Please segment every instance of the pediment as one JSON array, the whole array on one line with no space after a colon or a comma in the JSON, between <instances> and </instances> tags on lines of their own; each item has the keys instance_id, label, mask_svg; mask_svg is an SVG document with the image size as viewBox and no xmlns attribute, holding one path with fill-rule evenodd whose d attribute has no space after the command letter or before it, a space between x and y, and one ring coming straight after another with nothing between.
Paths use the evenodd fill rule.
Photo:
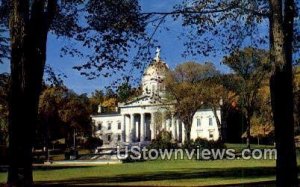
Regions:
<instances>
[{"instance_id":1,"label":"pediment","mask_svg":"<svg viewBox=\"0 0 300 187\"><path fill-rule=\"evenodd\" d=\"M142 97L138 97L126 103L124 103L123 107L137 106L146 105L151 105L153 103L153 99L149 96L140 96Z\"/></svg>"},{"instance_id":2,"label":"pediment","mask_svg":"<svg viewBox=\"0 0 300 187\"><path fill-rule=\"evenodd\" d=\"M156 95L152 96L148 95L142 95L140 96L135 98L125 103L119 103L119 106L120 108L125 107L135 107L146 106L153 105L153 106L165 104L169 103L164 99Z\"/></svg>"}]
</instances>

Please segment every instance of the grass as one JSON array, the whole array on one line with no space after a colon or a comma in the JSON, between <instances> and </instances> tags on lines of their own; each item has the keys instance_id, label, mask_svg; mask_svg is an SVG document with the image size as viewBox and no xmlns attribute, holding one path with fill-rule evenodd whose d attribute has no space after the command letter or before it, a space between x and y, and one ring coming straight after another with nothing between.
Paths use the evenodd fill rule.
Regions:
<instances>
[{"instance_id":1,"label":"grass","mask_svg":"<svg viewBox=\"0 0 300 187\"><path fill-rule=\"evenodd\" d=\"M226 148L231 149L235 149L237 153L238 152L241 152L242 150L247 148L247 145L245 144L238 144L226 143L225 146L226 144ZM271 149L275 147L272 145L263 145L251 144L250 147L252 149Z\"/></svg>"},{"instance_id":2,"label":"grass","mask_svg":"<svg viewBox=\"0 0 300 187\"><path fill-rule=\"evenodd\" d=\"M106 165L83 167L76 166L72 167L53 166L34 168L34 180L36 184L44 185L61 184L73 186L74 185L110 185L115 186L119 185L134 186L204 186L213 185L236 184L259 182L271 181L275 179L275 160L243 160L239 159L233 160L220 160L200 161L183 159L185 160L162 160L128 163L113 165ZM235 149L237 152L245 148L245 144L226 144L227 148ZM7 173L4 172L0 173L0 184L6 182ZM256 145L252 145L253 149L273 148L273 146ZM300 151L298 151L297 163L300 163Z\"/></svg>"},{"instance_id":3,"label":"grass","mask_svg":"<svg viewBox=\"0 0 300 187\"><path fill-rule=\"evenodd\" d=\"M34 179L36 184L63 184L72 185L76 184L103 185L126 185L130 186L134 185L139 186L145 185L148 186L185 186L227 184L236 184L254 182L274 180L275 170L275 160L223 160L207 161L185 160L154 160L156 161L151 161L128 163L117 165L106 165L94 167L45 167L34 169ZM0 183L5 182L7 173L0 173Z\"/></svg>"},{"instance_id":4,"label":"grass","mask_svg":"<svg viewBox=\"0 0 300 187\"><path fill-rule=\"evenodd\" d=\"M266 161L258 160L228 160L206 161L184 160L173 160L169 161L157 160L158 161L153 161L130 163L115 165L107 165L95 167L84 167L62 168L55 167L38 169L34 170L34 179L38 185L39 183L54 184L86 184L109 185L135 185L139 186L144 185L165 185L170 186L174 185L185 186L201 185L224 184L229 184L273 180L275 172L274 166L275 162L271 160ZM1 172L0 177L0 182L5 182L6 174Z\"/></svg>"}]
</instances>

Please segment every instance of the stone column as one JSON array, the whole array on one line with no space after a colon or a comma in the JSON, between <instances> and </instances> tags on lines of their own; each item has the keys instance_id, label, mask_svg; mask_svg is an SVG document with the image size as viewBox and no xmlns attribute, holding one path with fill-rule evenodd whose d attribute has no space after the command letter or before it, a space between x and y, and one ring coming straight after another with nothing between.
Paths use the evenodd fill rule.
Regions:
<instances>
[{"instance_id":1,"label":"stone column","mask_svg":"<svg viewBox=\"0 0 300 187\"><path fill-rule=\"evenodd\" d=\"M177 136L176 131L175 118L173 114L171 117L171 124L172 138L175 139L176 139L176 134Z\"/></svg>"},{"instance_id":2,"label":"stone column","mask_svg":"<svg viewBox=\"0 0 300 187\"><path fill-rule=\"evenodd\" d=\"M131 131L130 126L131 128L130 123L130 115L126 114L125 117L125 124L126 128L125 126L126 138L126 142L130 142L131 138L131 134L130 129Z\"/></svg>"},{"instance_id":3,"label":"stone column","mask_svg":"<svg viewBox=\"0 0 300 187\"><path fill-rule=\"evenodd\" d=\"M182 142L182 135L183 131L182 126L182 121L181 123L180 119L178 119L178 132L177 130L178 137L178 141L181 142Z\"/></svg>"},{"instance_id":4,"label":"stone column","mask_svg":"<svg viewBox=\"0 0 300 187\"><path fill-rule=\"evenodd\" d=\"M122 123L122 141L125 142L126 142L126 128L127 130L126 125L126 116L124 115L122 115L122 120L123 118Z\"/></svg>"},{"instance_id":5,"label":"stone column","mask_svg":"<svg viewBox=\"0 0 300 187\"><path fill-rule=\"evenodd\" d=\"M183 123L184 122L181 122L182 130L182 142L186 141L185 140L185 127Z\"/></svg>"},{"instance_id":6,"label":"stone column","mask_svg":"<svg viewBox=\"0 0 300 187\"><path fill-rule=\"evenodd\" d=\"M166 119L166 123L165 121L166 125L166 129L165 130L169 132L170 131L172 130L170 130L172 127L171 120L170 119Z\"/></svg>"},{"instance_id":7,"label":"stone column","mask_svg":"<svg viewBox=\"0 0 300 187\"><path fill-rule=\"evenodd\" d=\"M134 114L130 114L130 138L129 142L134 142L135 140L135 127L134 118Z\"/></svg>"},{"instance_id":8,"label":"stone column","mask_svg":"<svg viewBox=\"0 0 300 187\"><path fill-rule=\"evenodd\" d=\"M146 135L145 120L145 115L146 114L142 113L139 115L141 116L140 121L140 132L141 130L140 138L140 142L146 141L145 140Z\"/></svg>"},{"instance_id":9,"label":"stone column","mask_svg":"<svg viewBox=\"0 0 300 187\"><path fill-rule=\"evenodd\" d=\"M176 120L177 134L177 138L178 142L181 142L181 133L180 124L180 120L178 119Z\"/></svg>"}]
</instances>

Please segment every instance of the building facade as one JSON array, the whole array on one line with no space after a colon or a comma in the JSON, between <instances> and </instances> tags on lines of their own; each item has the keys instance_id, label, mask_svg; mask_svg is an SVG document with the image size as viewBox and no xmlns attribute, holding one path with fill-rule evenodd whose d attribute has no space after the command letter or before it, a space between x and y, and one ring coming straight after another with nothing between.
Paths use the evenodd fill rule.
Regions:
<instances>
[{"instance_id":1,"label":"building facade","mask_svg":"<svg viewBox=\"0 0 300 187\"><path fill-rule=\"evenodd\" d=\"M117 145L132 144L148 144L153 139L155 139L158 133L163 130L171 132L173 139L179 142L183 142L185 138L185 131L184 124L174 115L170 111L173 105L160 101L164 100L165 93L164 80L166 72L169 69L167 64L160 59L159 50L157 50L157 54L150 65L144 72L142 79L142 87L143 91L142 95L126 103L119 103L114 113L102 113L102 109L99 105L98 114L92 115L93 127L93 135L103 140L105 146L110 147L116 147ZM218 126L215 115L211 109L200 109L195 113L191 130L191 139L195 139L198 137L210 140L218 140L219 136ZM221 121L221 113L218 109L217 112L218 117Z\"/></svg>"}]
</instances>

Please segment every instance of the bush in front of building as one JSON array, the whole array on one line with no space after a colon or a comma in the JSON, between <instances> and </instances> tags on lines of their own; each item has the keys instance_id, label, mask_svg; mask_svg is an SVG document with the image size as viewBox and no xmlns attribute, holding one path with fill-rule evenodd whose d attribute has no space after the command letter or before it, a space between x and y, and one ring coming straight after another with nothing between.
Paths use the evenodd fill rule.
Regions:
<instances>
[{"instance_id":1,"label":"bush in front of building","mask_svg":"<svg viewBox=\"0 0 300 187\"><path fill-rule=\"evenodd\" d=\"M196 149L204 150L202 149L207 149L211 151L214 150L216 151L217 149L222 150L226 148L226 147L223 141L219 140L216 141L210 140L205 139L201 138L198 137L198 138L192 141L189 144L185 144L184 146L185 148L190 150L193 149L198 150ZM202 159L200 154L200 158L195 157L195 159L203 160ZM211 159L220 159L218 158L214 158L211 154Z\"/></svg>"},{"instance_id":2,"label":"bush in front of building","mask_svg":"<svg viewBox=\"0 0 300 187\"><path fill-rule=\"evenodd\" d=\"M219 140L216 141L210 140L199 138L197 138L193 143L193 148L197 149L197 147L201 149L225 149L226 147L223 141Z\"/></svg>"},{"instance_id":3,"label":"bush in front of building","mask_svg":"<svg viewBox=\"0 0 300 187\"><path fill-rule=\"evenodd\" d=\"M165 131L161 131L157 136L156 139L153 139L150 144L147 148L150 149L165 149L169 150L172 149L177 148L177 142L173 140L172 139L172 134L169 132Z\"/></svg>"},{"instance_id":4,"label":"bush in front of building","mask_svg":"<svg viewBox=\"0 0 300 187\"><path fill-rule=\"evenodd\" d=\"M182 147L182 149L185 149L190 151L191 152L193 150L199 150L207 149L211 151L211 150L215 150L219 149L221 150L226 148L226 147L223 141L219 140L216 141L210 140L205 139L201 138L198 137L197 139L193 140L193 139L189 141L190 142L185 141ZM196 156L195 159L197 159ZM201 158L200 159L201 161Z\"/></svg>"},{"instance_id":5,"label":"bush in front of building","mask_svg":"<svg viewBox=\"0 0 300 187\"><path fill-rule=\"evenodd\" d=\"M219 140L216 141L204 139L199 137L194 140L193 139L188 142L185 141L182 147L184 149L192 150L193 149L225 149L226 147L223 141Z\"/></svg>"},{"instance_id":6,"label":"bush in front of building","mask_svg":"<svg viewBox=\"0 0 300 187\"><path fill-rule=\"evenodd\" d=\"M84 146L85 149L89 149L91 152L94 152L97 147L101 147L103 144L103 140L100 139L95 137L89 137L85 143Z\"/></svg>"},{"instance_id":7,"label":"bush in front of building","mask_svg":"<svg viewBox=\"0 0 300 187\"><path fill-rule=\"evenodd\" d=\"M184 141L181 147L183 149L191 150L194 149L194 140L192 139L189 141L184 140Z\"/></svg>"}]
</instances>

